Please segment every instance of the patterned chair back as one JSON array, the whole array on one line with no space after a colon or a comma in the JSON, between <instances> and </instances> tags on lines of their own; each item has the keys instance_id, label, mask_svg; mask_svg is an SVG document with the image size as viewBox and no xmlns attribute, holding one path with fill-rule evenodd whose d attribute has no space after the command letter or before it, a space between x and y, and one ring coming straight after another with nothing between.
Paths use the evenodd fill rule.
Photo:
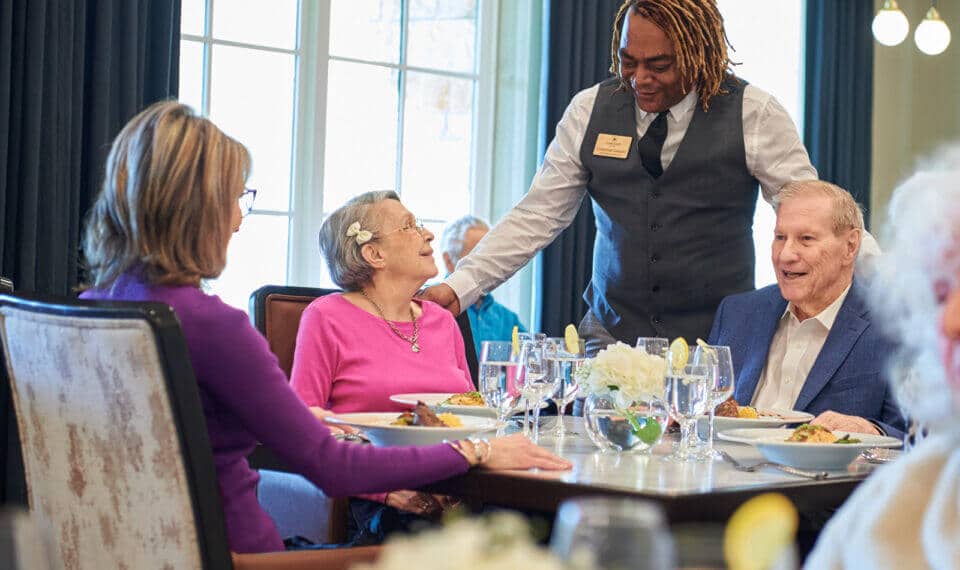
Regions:
<instances>
[{"instance_id":1,"label":"patterned chair back","mask_svg":"<svg viewBox=\"0 0 960 570\"><path fill-rule=\"evenodd\" d=\"M55 553L64 569L147 568L167 569L232 568L209 440L186 345L174 312L164 304L42 300L0 296L0 336L14 400L24 459L30 509L40 528L55 539Z\"/></svg>"}]
</instances>

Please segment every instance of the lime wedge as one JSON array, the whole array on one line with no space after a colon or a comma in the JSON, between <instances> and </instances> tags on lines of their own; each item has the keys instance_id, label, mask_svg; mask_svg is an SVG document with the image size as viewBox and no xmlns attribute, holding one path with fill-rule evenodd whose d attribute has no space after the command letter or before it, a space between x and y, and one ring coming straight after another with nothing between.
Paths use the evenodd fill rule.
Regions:
<instances>
[{"instance_id":1,"label":"lime wedge","mask_svg":"<svg viewBox=\"0 0 960 570\"><path fill-rule=\"evenodd\" d=\"M578 332L576 326L572 324L568 324L564 332L565 347L567 352L573 354L579 354L580 350Z\"/></svg>"}]
</instances>

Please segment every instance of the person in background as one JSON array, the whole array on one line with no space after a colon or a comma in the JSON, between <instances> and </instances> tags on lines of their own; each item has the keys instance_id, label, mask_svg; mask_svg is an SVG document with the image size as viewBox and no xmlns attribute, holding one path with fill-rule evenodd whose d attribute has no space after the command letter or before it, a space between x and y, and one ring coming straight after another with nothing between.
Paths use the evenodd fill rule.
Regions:
<instances>
[{"instance_id":1,"label":"person in background","mask_svg":"<svg viewBox=\"0 0 960 570\"><path fill-rule=\"evenodd\" d=\"M944 149L896 189L891 200L885 227L884 255L878 260L869 298L878 323L897 337L902 346L892 358L891 382L896 396L908 417L927 426L927 437L892 463L881 467L861 484L828 523L804 566L812 570L933 568L960 569L960 144L954 144Z\"/></svg>"},{"instance_id":2,"label":"person in background","mask_svg":"<svg viewBox=\"0 0 960 570\"><path fill-rule=\"evenodd\" d=\"M472 330L476 354L480 355L481 341L501 341L510 340L513 328L517 328L519 332L526 332L526 328L521 321L518 315L495 300L492 294L488 293L480 296L478 300L467 308L467 312ZM440 243L447 274L453 273L458 262L470 253L489 231L489 225L480 218L468 215L448 223L443 232Z\"/></svg>"},{"instance_id":3,"label":"person in background","mask_svg":"<svg viewBox=\"0 0 960 570\"><path fill-rule=\"evenodd\" d=\"M247 149L186 106L172 101L152 105L128 122L113 143L107 159L104 182L88 218L83 241L84 257L93 283L81 296L88 299L164 302L172 307L180 320L200 394L215 465L230 549L242 553L283 550L284 546L273 522L258 504L256 493L259 476L246 461L258 440L331 497L415 487L463 473L477 465L493 469L531 468L568 469L569 463L532 444L521 436L485 440L464 440L432 446L384 448L336 441L326 426L296 397L264 338L252 327L247 314L202 291L202 281L218 277L225 267L229 240L241 225L244 213L239 202L251 193L244 188L251 164Z\"/></svg>"},{"instance_id":4,"label":"person in background","mask_svg":"<svg viewBox=\"0 0 960 570\"><path fill-rule=\"evenodd\" d=\"M564 113L528 194L498 222L479 246L440 284L425 290L424 295L456 313L502 283L551 242L573 221L585 196L591 199L596 223L592 278L584 296L590 309L578 327L590 354L617 340L633 345L638 337L707 337L718 304L725 296L754 289L754 246L752 228L758 188L769 203L787 181L817 177L791 118L774 96L734 76L723 21L715 0L625 0L612 25L610 78L575 95Z\"/></svg>"}]
</instances>

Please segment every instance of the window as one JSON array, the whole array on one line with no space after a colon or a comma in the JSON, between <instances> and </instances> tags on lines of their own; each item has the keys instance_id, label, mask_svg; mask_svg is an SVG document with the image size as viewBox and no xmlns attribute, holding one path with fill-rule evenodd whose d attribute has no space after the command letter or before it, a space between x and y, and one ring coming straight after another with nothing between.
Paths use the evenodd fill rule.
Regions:
<instances>
[{"instance_id":1,"label":"window","mask_svg":"<svg viewBox=\"0 0 960 570\"><path fill-rule=\"evenodd\" d=\"M479 40L495 3L459 0L183 0L180 99L214 120L224 131L250 148L254 167L248 186L258 190L256 207L231 241L226 272L208 285L228 303L245 309L250 292L265 283L332 286L317 249L317 232L324 216L358 193L376 189L395 189L408 207L437 235L447 221L468 213L489 214L489 175L479 168L492 129L489 110L479 103L487 86L488 60ZM437 251L438 268L444 269Z\"/></svg>"},{"instance_id":2,"label":"window","mask_svg":"<svg viewBox=\"0 0 960 570\"><path fill-rule=\"evenodd\" d=\"M788 112L802 133L803 106L804 0L780 0L774 3L767 0L719 0L719 5L729 40L736 50L730 58L743 64L735 68L736 74L775 96ZM755 284L759 288L776 282L775 273L770 260L775 214L769 205L759 197L754 222L754 236L756 256L756 269Z\"/></svg>"}]
</instances>

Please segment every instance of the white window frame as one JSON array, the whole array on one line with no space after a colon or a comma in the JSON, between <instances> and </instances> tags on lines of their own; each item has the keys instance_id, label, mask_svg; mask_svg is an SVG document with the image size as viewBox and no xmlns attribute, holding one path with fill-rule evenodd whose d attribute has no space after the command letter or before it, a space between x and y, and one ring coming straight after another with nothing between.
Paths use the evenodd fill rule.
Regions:
<instances>
[{"instance_id":1,"label":"white window frame","mask_svg":"<svg viewBox=\"0 0 960 570\"><path fill-rule=\"evenodd\" d=\"M400 70L400 84L396 187L403 195L400 185L403 137L404 93L407 71L422 72L443 76L475 80L471 156L470 213L489 218L492 204L492 165L496 99L497 24L500 0L477 0L476 73L451 72L408 66L405 61L408 9L402 10L401 58L398 64L372 62L330 55L329 51L330 1L301 0L299 17L300 55L298 60L294 136L294 161L288 248L287 282L292 285L318 286L321 282L323 262L318 251L319 230L325 214L323 173L324 169L328 66L332 59L380 66Z\"/></svg>"}]
</instances>

